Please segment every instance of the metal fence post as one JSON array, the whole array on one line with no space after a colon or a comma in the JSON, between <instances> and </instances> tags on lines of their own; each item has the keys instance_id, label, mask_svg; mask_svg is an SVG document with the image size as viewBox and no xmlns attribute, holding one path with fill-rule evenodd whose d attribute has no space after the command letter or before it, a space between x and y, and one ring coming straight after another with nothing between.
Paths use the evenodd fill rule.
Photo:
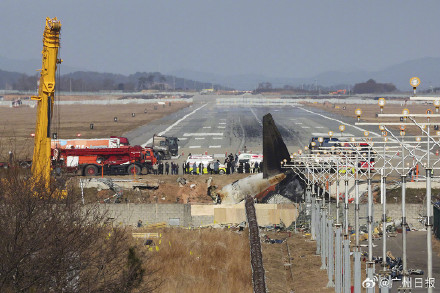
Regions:
<instances>
[{"instance_id":1,"label":"metal fence post","mask_svg":"<svg viewBox=\"0 0 440 293\"><path fill-rule=\"evenodd\" d=\"M335 284L333 280L334 270L334 247L333 243L334 239L333 222L333 220L329 219L328 222L328 267L327 271L328 275L328 280L327 287L335 287Z\"/></svg>"},{"instance_id":2,"label":"metal fence post","mask_svg":"<svg viewBox=\"0 0 440 293\"><path fill-rule=\"evenodd\" d=\"M335 292L337 293L341 293L342 291L342 253L341 232L342 234L341 224L337 223L338 224L335 224L336 229L335 246Z\"/></svg>"},{"instance_id":3,"label":"metal fence post","mask_svg":"<svg viewBox=\"0 0 440 293\"><path fill-rule=\"evenodd\" d=\"M350 248L350 242L349 235L346 234L345 236L343 248L344 246L344 259L343 257L344 263L344 269L343 273L344 285L344 293L350 293L351 291L351 269Z\"/></svg>"}]
</instances>

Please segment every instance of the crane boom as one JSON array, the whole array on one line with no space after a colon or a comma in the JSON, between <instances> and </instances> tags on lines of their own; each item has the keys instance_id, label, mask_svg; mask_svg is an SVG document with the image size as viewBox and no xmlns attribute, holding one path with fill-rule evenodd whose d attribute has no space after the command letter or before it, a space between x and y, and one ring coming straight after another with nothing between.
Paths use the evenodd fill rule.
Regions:
<instances>
[{"instance_id":1,"label":"crane boom","mask_svg":"<svg viewBox=\"0 0 440 293\"><path fill-rule=\"evenodd\" d=\"M62 62L58 57L58 51L60 44L60 37L61 23L56 17L52 19L47 16L43 36L42 67L40 75L38 95L31 98L38 101L34 148L33 154L32 175L35 180L43 180L47 187L50 181L51 163L51 142L50 123L53 111L55 88L55 83L57 64Z\"/></svg>"}]
</instances>

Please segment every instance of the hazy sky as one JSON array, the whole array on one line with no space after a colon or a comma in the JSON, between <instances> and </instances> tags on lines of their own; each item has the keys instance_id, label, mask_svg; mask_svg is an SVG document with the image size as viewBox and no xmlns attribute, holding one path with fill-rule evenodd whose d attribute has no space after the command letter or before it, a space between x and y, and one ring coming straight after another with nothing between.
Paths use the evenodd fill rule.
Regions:
<instances>
[{"instance_id":1,"label":"hazy sky","mask_svg":"<svg viewBox=\"0 0 440 293\"><path fill-rule=\"evenodd\" d=\"M42 35L46 16L57 17L62 21L61 58L69 65L93 70L128 74L138 71L160 71L166 73L176 70L185 69L223 74L263 74L268 76L305 77L331 70L349 70L354 69L377 70L405 61L422 57L440 57L440 1L374 0L363 1L337 0L268 1L256 0L177 0L173 1L159 0L152 1L142 0L77 0L73 1L53 0L0 0L0 56L17 59L41 59Z\"/></svg>"}]
</instances>

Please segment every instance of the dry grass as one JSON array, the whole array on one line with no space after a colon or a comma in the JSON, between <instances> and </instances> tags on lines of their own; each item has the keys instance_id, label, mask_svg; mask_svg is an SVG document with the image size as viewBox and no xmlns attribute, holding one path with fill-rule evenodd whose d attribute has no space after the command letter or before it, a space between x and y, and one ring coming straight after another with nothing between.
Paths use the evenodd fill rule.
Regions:
<instances>
[{"instance_id":1,"label":"dry grass","mask_svg":"<svg viewBox=\"0 0 440 293\"><path fill-rule=\"evenodd\" d=\"M252 292L252 283L248 232L235 232L227 230L211 229L188 230L177 228L170 228L159 231L163 235L159 240L155 240L155 244L159 247L159 251L154 250L149 253L154 255L153 259L147 265L154 268L161 268L159 273L163 283L157 292L189 292L193 293L202 292ZM143 231L137 228L136 232Z\"/></svg>"},{"instance_id":2,"label":"dry grass","mask_svg":"<svg viewBox=\"0 0 440 293\"><path fill-rule=\"evenodd\" d=\"M91 138L108 137L113 135L120 136L124 133L137 127L148 123L177 111L190 105L188 103L178 102L174 102L170 105L144 104L106 105L65 105L55 109L54 117L52 121L52 132L57 132L59 138L75 138L79 132L82 138ZM21 159L27 159L32 157L34 139L29 135L35 132L36 114L36 108L23 106L18 108L0 107L0 145L0 160L5 160L9 150L13 150L16 155ZM90 130L90 123L94 123L94 129ZM118 117L118 122L114 123L114 117ZM153 110L155 105L158 110ZM135 117L132 117L132 113L135 113ZM143 113L146 109L147 113Z\"/></svg>"},{"instance_id":3,"label":"dry grass","mask_svg":"<svg viewBox=\"0 0 440 293\"><path fill-rule=\"evenodd\" d=\"M278 244L271 244L263 243L263 255L266 274L266 279L267 287L270 292L296 292L294 293L302 292L306 293L313 292L334 292L334 289L326 288L327 280L327 270L320 270L321 264L321 260L320 256L315 255L316 249L316 242L310 241L308 237L300 233L298 234L291 233L290 237L285 233L266 233L270 238L277 239L283 239L287 237L287 243L289 248L292 266L291 265L293 278L291 276L289 266L285 266L289 261L286 243Z\"/></svg>"}]
</instances>

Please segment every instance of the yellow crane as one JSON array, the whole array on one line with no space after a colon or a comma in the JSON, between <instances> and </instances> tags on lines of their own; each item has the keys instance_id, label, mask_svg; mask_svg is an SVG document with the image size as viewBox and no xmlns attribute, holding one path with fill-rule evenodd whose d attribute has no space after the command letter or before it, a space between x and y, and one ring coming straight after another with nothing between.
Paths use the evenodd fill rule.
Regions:
<instances>
[{"instance_id":1,"label":"yellow crane","mask_svg":"<svg viewBox=\"0 0 440 293\"><path fill-rule=\"evenodd\" d=\"M54 102L56 73L57 65L63 61L58 58L58 51L60 44L60 37L61 23L56 17L51 19L47 16L43 37L42 66L39 83L38 95L31 98L38 101L34 148L32 166L32 175L35 181L42 180L47 188L49 187L51 168L51 135L50 128Z\"/></svg>"}]
</instances>

